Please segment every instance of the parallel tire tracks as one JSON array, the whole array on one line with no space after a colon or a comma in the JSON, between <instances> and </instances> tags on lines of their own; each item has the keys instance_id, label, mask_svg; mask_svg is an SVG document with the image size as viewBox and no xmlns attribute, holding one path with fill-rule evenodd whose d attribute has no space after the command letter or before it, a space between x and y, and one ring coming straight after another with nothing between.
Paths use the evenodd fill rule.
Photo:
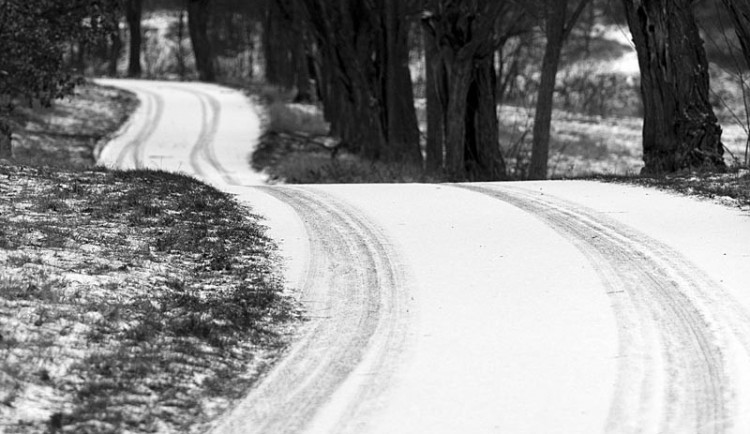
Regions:
<instances>
[{"instance_id":1,"label":"parallel tire tracks","mask_svg":"<svg viewBox=\"0 0 750 434\"><path fill-rule=\"evenodd\" d=\"M732 417L738 412L732 381L738 368L725 353L731 351L742 351L746 362L750 353L750 316L714 281L674 250L599 213L559 199L510 186L464 186L460 187L499 199L534 215L573 243L597 270L611 300L618 325L620 344L616 392L611 406L606 432L618 433L667 432L722 433L732 430Z\"/></svg>"},{"instance_id":2,"label":"parallel tire tracks","mask_svg":"<svg viewBox=\"0 0 750 434\"><path fill-rule=\"evenodd\" d=\"M234 433L360 432L369 415L378 410L377 397L382 394L407 346L410 327L410 298L398 255L381 232L351 207L313 188L269 187L262 190L288 204L304 219L310 242L309 261L302 296L310 317L300 337L290 351L249 396L245 399L217 425L213 432Z\"/></svg>"},{"instance_id":3,"label":"parallel tire tracks","mask_svg":"<svg viewBox=\"0 0 750 434\"><path fill-rule=\"evenodd\" d=\"M148 124L138 132L138 134L121 149L117 157L115 166L119 168L127 167L127 161L130 160L133 168L139 169L144 167L143 146L153 134L159 125L164 111L164 99L160 94L141 88L137 90L146 97L140 100L146 111L144 118L149 120Z\"/></svg>"},{"instance_id":4,"label":"parallel tire tracks","mask_svg":"<svg viewBox=\"0 0 750 434\"><path fill-rule=\"evenodd\" d=\"M202 165L204 161L209 163L218 173L223 174L225 173L218 162L212 148L217 133L221 116L221 105L219 101L210 94L193 89L183 88L179 90L184 90L197 97L200 102L202 114L202 120L201 129L197 139L191 150L189 158L192 169L198 175L205 177L207 174Z\"/></svg>"}]
</instances>

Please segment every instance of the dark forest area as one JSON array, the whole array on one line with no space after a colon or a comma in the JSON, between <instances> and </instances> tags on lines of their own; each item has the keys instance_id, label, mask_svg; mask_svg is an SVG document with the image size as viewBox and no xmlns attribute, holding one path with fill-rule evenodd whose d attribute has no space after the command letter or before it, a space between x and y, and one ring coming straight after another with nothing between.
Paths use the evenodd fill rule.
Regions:
<instances>
[{"instance_id":1,"label":"dark forest area","mask_svg":"<svg viewBox=\"0 0 750 434\"><path fill-rule=\"evenodd\" d=\"M32 21L3 27L2 97L12 103L20 96L40 99L43 103L66 92L76 76L120 76L215 82L250 88L260 83L284 90L292 103L313 104L321 110L330 135L347 151L370 161L413 165L458 180L545 179L550 175L561 147L585 146L584 141L560 141L554 131L553 112L605 119L644 119L642 142L643 173L660 174L689 169L724 169L727 164L748 164L746 82L750 32L745 3L726 0L663 0L646 4L624 0L506 1L394 0L332 2L321 0L79 0L68 9L51 2L2 1L4 15L53 14L58 18L49 21L52 39L36 26L33 43L28 40ZM21 50L37 54L9 62L8 58ZM630 53L630 71L616 66ZM722 141L723 131L745 130Z\"/></svg>"}]
</instances>

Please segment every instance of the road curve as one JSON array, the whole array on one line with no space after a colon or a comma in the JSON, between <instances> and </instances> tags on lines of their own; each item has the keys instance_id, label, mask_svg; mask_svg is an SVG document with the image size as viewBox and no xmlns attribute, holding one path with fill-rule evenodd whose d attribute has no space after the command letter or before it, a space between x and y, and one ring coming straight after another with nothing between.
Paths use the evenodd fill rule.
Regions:
<instances>
[{"instance_id":1,"label":"road curve","mask_svg":"<svg viewBox=\"0 0 750 434\"><path fill-rule=\"evenodd\" d=\"M121 168L153 167L190 173L236 195L267 217L271 235L279 241L288 266L287 277L310 316L289 352L247 396L213 425L213 433L574 433L750 433L750 288L746 278L750 257L750 231L746 212L640 188L588 182L508 183L449 185L262 186L263 176L252 172L247 161L261 126L254 108L242 94L221 87L201 84L115 80L105 82L137 92L142 106L122 132L101 151L100 163Z\"/></svg>"},{"instance_id":2,"label":"road curve","mask_svg":"<svg viewBox=\"0 0 750 434\"><path fill-rule=\"evenodd\" d=\"M410 301L404 288L407 283L399 256L386 239L373 225L345 204L321 192L310 189L279 187L262 191L288 204L303 218L310 244L309 259L301 295L307 307L308 324L298 342L283 361L261 385L215 428L214 432L294 433L316 425L318 432L358 432L360 427L348 423L362 419L360 415L371 410L374 397L388 384L408 341Z\"/></svg>"},{"instance_id":3,"label":"road curve","mask_svg":"<svg viewBox=\"0 0 750 434\"><path fill-rule=\"evenodd\" d=\"M726 432L731 426L736 403L733 379L738 378L728 365L724 351L736 339L740 351L750 355L750 315L716 282L676 251L656 240L574 203L506 186L462 186L469 190L478 192L511 204L530 213L571 240L595 267L611 298L620 338L620 354L642 354L645 358L634 359L625 356L619 360L617 385L608 419L607 432L622 432L629 424L632 432L640 432L643 426L656 422L657 432Z\"/></svg>"}]
</instances>

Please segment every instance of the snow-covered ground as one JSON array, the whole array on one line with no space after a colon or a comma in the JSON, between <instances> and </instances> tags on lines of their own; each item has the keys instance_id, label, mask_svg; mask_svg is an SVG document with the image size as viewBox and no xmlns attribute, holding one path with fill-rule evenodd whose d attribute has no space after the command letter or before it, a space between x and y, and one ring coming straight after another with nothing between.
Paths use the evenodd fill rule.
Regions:
<instances>
[{"instance_id":1,"label":"snow-covered ground","mask_svg":"<svg viewBox=\"0 0 750 434\"><path fill-rule=\"evenodd\" d=\"M750 260L750 229L747 212L714 203L636 187L587 182L500 183L465 185L389 185L263 186L263 176L251 171L248 161L259 127L254 109L240 93L215 86L141 81L109 81L137 92L145 102L121 135L100 154L102 163L120 167L153 167L188 172L234 194L264 215L288 262L288 279L310 316L296 343L262 383L216 424L214 432L491 433L615 433L750 433L750 288L745 281Z\"/></svg>"}]
</instances>

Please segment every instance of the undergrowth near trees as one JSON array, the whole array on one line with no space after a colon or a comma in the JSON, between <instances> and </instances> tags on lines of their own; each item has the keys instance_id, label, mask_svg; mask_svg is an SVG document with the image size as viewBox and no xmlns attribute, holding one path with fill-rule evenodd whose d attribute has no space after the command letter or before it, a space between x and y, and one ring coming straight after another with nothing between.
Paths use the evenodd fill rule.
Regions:
<instances>
[{"instance_id":1,"label":"undergrowth near trees","mask_svg":"<svg viewBox=\"0 0 750 434\"><path fill-rule=\"evenodd\" d=\"M658 177L649 177L633 176L629 177L609 176L595 176L594 179L610 182L616 182L633 184L677 192L684 195L695 196L721 201L726 205L739 207L745 209L750 208L750 171L742 168L735 168L726 173L679 173Z\"/></svg>"}]
</instances>

